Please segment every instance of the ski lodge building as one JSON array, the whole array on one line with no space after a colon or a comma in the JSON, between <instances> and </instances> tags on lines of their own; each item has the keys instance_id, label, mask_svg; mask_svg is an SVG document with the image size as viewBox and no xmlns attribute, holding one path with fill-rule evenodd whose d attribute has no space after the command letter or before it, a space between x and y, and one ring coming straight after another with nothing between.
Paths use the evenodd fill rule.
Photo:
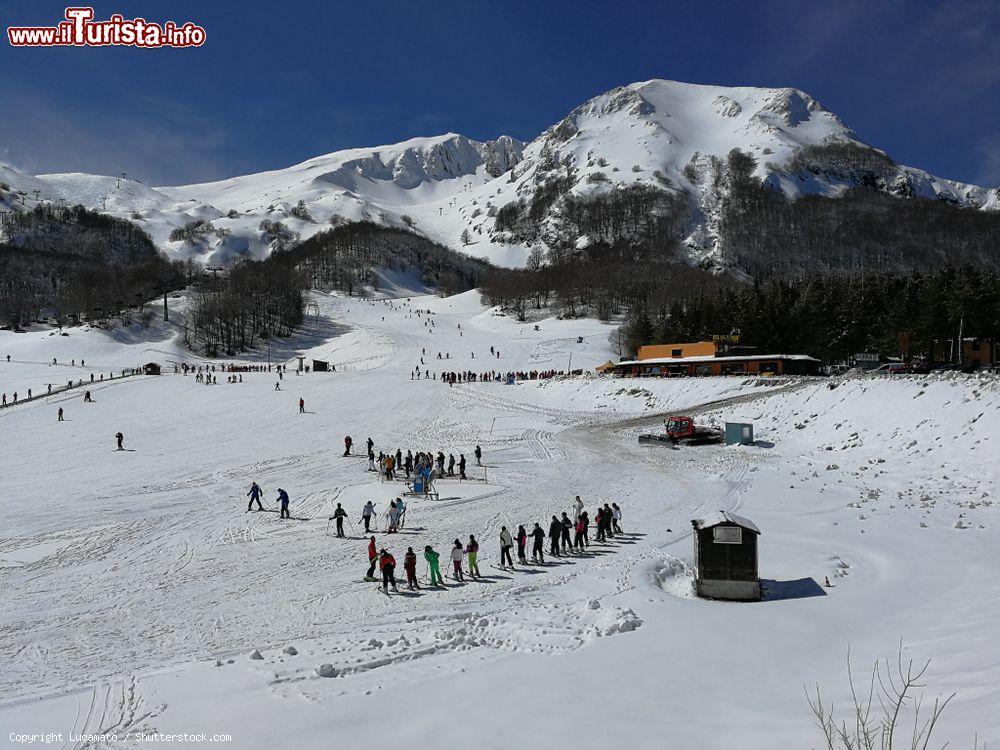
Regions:
<instances>
[{"instance_id":1,"label":"ski lodge building","mask_svg":"<svg viewBox=\"0 0 1000 750\"><path fill-rule=\"evenodd\" d=\"M613 372L618 375L635 377L659 376L782 375L818 375L820 361L808 355L798 354L756 354L754 348L740 345L715 341L703 341L690 343L646 345L640 347L635 360L624 360L614 365Z\"/></svg>"}]
</instances>

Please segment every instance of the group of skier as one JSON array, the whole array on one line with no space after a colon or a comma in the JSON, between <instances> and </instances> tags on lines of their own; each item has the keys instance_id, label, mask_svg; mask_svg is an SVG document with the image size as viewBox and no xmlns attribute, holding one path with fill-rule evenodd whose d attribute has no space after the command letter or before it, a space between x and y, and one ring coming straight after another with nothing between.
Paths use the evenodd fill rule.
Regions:
<instances>
[{"instance_id":1,"label":"group of skier","mask_svg":"<svg viewBox=\"0 0 1000 750\"><path fill-rule=\"evenodd\" d=\"M590 545L589 531L592 523L596 526L595 542L603 542L623 533L621 525L622 513L617 503L599 504L592 520L578 495L573 504L573 520L566 511L559 516L554 515L547 534L538 522L529 533L522 523L513 536L506 526L502 526L499 536L500 550L499 568L513 570L517 567L510 553L516 544L519 565L545 564L545 538L549 538L549 554L555 557L583 553ZM466 544L455 538L449 553L453 569L452 578L459 583L465 583L467 573L474 581L482 578L477 558L481 549L475 535L470 535ZM382 590L387 594L390 587L398 592L395 576L395 559L386 548L378 549L375 536L370 536L367 549L369 566L364 581L377 582L376 567L381 573ZM427 575L431 586L445 586L440 568L440 554L430 545L425 545L423 556L427 564ZM412 547L408 547L404 559L407 587L412 590L420 588L416 569L417 556ZM339 503L336 517L341 519L348 516ZM368 502L363 513L374 513L374 504ZM529 563L527 548L529 539L532 543L531 558Z\"/></svg>"},{"instance_id":2,"label":"group of skier","mask_svg":"<svg viewBox=\"0 0 1000 750\"><path fill-rule=\"evenodd\" d=\"M404 454L400 448L394 453L379 452L376 457L373 440L368 438L368 472L378 472L387 482L399 478L399 473L403 472L407 481L414 474L430 475L433 471L433 478L446 477L457 477L464 480L468 478L466 473L467 461L464 453L459 453L458 460L452 452L446 457L442 450L435 455L432 451L419 451L415 454L409 448ZM477 466L482 466L482 448L477 445L474 450L474 454ZM345 438L345 456L349 455L351 440L349 436Z\"/></svg>"},{"instance_id":3,"label":"group of skier","mask_svg":"<svg viewBox=\"0 0 1000 750\"><path fill-rule=\"evenodd\" d=\"M259 485L254 480L247 495L250 499L247 510L249 513L253 508L255 502L257 506L257 510L261 511L265 510L261 502L263 492ZM280 504L280 519L291 518L289 507L290 499L288 493L283 488L278 488L278 497L274 500Z\"/></svg>"}]
</instances>

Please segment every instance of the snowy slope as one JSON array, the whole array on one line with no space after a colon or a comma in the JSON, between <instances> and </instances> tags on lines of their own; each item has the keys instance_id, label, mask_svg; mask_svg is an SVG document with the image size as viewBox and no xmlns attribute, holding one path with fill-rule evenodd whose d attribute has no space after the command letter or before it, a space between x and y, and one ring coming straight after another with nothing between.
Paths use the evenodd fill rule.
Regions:
<instances>
[{"instance_id":1,"label":"snowy slope","mask_svg":"<svg viewBox=\"0 0 1000 750\"><path fill-rule=\"evenodd\" d=\"M91 405L74 392L0 410L5 519L0 535L0 727L0 747L23 747L7 732L116 732L104 747L149 747L136 732L230 734L233 748L342 747L551 747L606 748L609 736L630 749L824 747L805 702L803 685L818 685L838 707L850 701L844 663L849 646L861 681L874 658L892 655L901 636L909 658L932 658L927 699L958 691L938 727L938 745L971 746L974 733L990 747L1000 735L1000 652L996 643L998 474L993 443L1000 432L1000 381L990 376L626 380L591 376L506 385L412 380L413 369L563 369L563 362L589 368L613 356L604 323L579 320L519 324L467 295L370 301L315 294L320 311L296 338L271 351L272 361L289 361L298 351L334 362L338 372L285 376L278 391L273 373L244 373L242 383L205 386L172 371L174 362L208 363L186 355L172 323L117 333L75 328L68 337L0 331L0 390L8 393L155 359L168 365L163 376L96 384ZM402 533L375 537L400 560L407 547L447 550L453 540L478 536L483 580L387 597L360 581L368 563L357 517L368 498L382 509L406 488L368 473L365 458L341 456L344 433L361 446L370 434L378 449L484 451L485 468L469 466L473 481L441 480L439 500L412 498ZM690 519L718 510L736 510L761 526L761 573L769 599L753 605L692 599ZM495 567L500 525L546 523L578 494L591 512L598 501L621 504L625 535L579 555L504 572ZM756 446L667 449L637 445L636 435L656 428L668 410L756 423ZM245 512L251 480L261 482L270 511L278 486L289 490L294 521L280 521L273 512ZM349 512L348 540L335 539L327 520L338 502ZM119 429L130 451L113 450ZM264 350L244 362L267 362Z\"/></svg>"},{"instance_id":2,"label":"snowy slope","mask_svg":"<svg viewBox=\"0 0 1000 750\"><path fill-rule=\"evenodd\" d=\"M567 236L558 201L546 209L539 224L522 233L495 232L495 211L517 200L530 201L538 186L568 175L567 195L596 195L638 184L693 197L694 211L687 244L694 260L711 260L719 255L715 240L720 175L728 152L737 147L757 158L757 176L793 198L812 192L835 197L853 184L845 175L804 169L793 161L803 148L839 142L867 148L839 118L803 91L787 88L725 87L652 80L614 89L582 104L527 145L506 136L482 143L452 133L370 148L349 149L320 156L291 167L204 184L149 188L131 180L79 174L29 176L0 165L0 180L26 193L29 209L39 188L41 200L64 200L138 221L171 256L223 264L240 255L264 257L276 247L261 222L282 223L288 242L307 237L339 221L369 220L391 226L410 226L443 244L506 266L522 266L531 247L559 241L583 245L595 238ZM986 210L1000 210L1000 192L939 178L918 169L891 165L881 188L895 195L933 198ZM197 220L212 221L210 232L187 242L169 240L171 231ZM0 198L10 205L17 203L12 193Z\"/></svg>"}]
</instances>

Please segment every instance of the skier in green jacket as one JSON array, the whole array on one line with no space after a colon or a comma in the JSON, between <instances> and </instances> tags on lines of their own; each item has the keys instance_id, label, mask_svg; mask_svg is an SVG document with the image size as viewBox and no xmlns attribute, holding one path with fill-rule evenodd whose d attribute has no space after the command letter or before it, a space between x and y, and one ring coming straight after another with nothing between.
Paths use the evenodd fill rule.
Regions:
<instances>
[{"instance_id":1,"label":"skier in green jacket","mask_svg":"<svg viewBox=\"0 0 1000 750\"><path fill-rule=\"evenodd\" d=\"M429 567L430 579L430 586L443 585L443 580L440 572L439 563L439 553L433 550L431 545L425 546L424 555Z\"/></svg>"}]
</instances>

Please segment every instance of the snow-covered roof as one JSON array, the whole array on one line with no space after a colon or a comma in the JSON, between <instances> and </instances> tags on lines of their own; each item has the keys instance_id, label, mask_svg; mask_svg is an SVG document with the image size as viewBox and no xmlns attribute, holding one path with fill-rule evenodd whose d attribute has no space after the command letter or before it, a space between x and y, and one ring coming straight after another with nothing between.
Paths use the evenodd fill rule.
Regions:
<instances>
[{"instance_id":1,"label":"snow-covered roof","mask_svg":"<svg viewBox=\"0 0 1000 750\"><path fill-rule=\"evenodd\" d=\"M692 520L693 527L697 530L708 528L727 522L732 523L747 529L757 534L761 534L760 529L750 520L742 516L726 511L718 511L702 518Z\"/></svg>"},{"instance_id":2,"label":"snow-covered roof","mask_svg":"<svg viewBox=\"0 0 1000 750\"><path fill-rule=\"evenodd\" d=\"M819 360L808 355L796 354L772 354L766 355L722 356L706 355L686 357L677 357L655 358L640 360L631 360L619 362L618 366L631 365L647 365L680 364L721 362L760 361L782 360L811 361L819 362Z\"/></svg>"}]
</instances>

